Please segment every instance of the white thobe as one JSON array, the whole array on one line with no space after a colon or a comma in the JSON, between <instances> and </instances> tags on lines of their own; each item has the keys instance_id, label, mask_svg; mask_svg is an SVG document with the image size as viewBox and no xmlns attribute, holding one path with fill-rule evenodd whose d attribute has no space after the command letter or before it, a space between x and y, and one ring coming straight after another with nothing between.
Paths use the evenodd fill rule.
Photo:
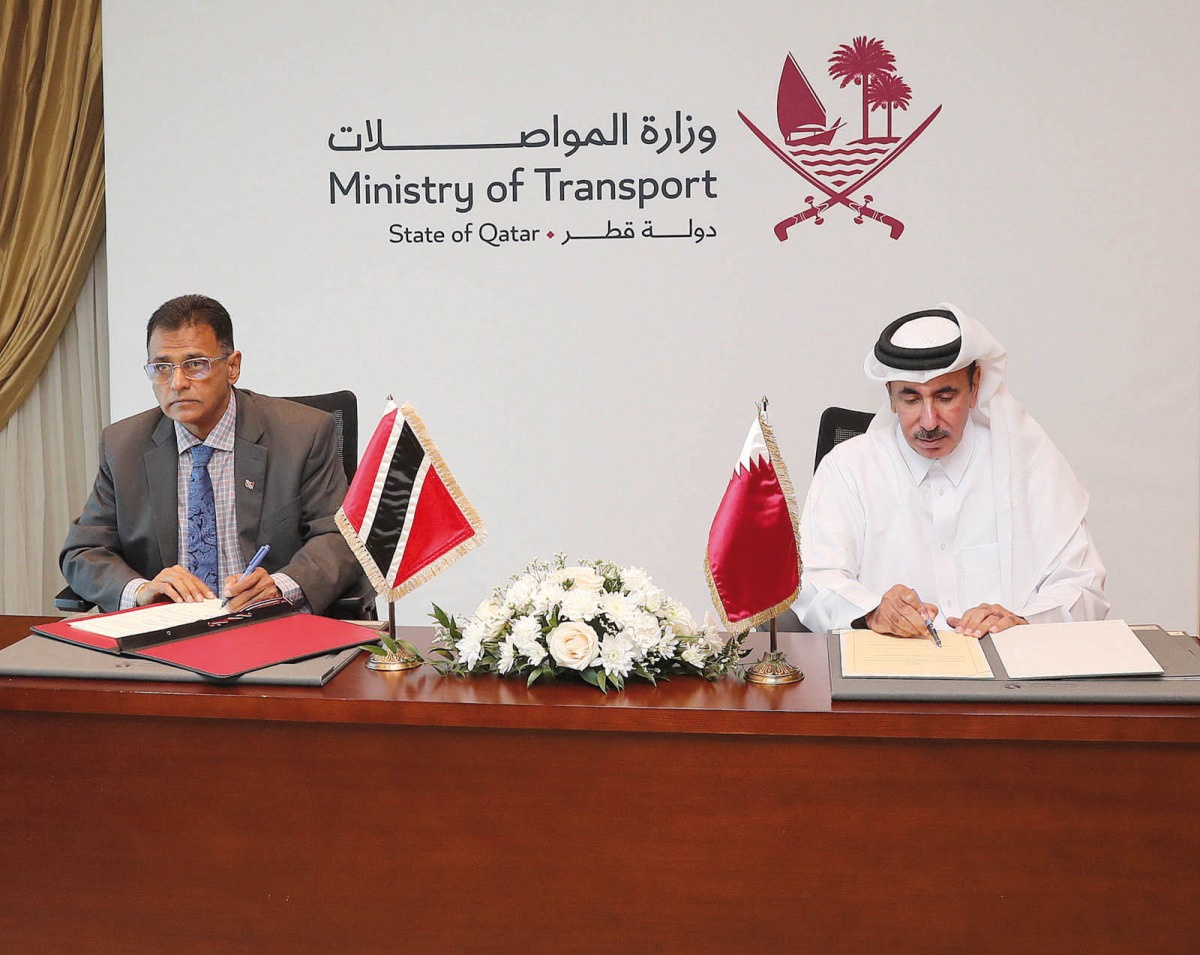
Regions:
<instances>
[{"instance_id":1,"label":"white thobe","mask_svg":"<svg viewBox=\"0 0 1200 955\"><path fill-rule=\"evenodd\" d=\"M938 626L982 603L999 603L1033 623L1104 618L1109 608L1103 593L1104 569L1081 514L1064 527L1017 506L1003 510L1004 496L995 492L997 470L989 428L970 419L955 451L940 460L924 458L909 446L898 425L876 429L840 444L824 458L814 477L801 517L802 587L794 607L802 622L816 633L846 627L878 606L885 592L897 583L912 587L924 601L939 606ZM1053 499L1052 482L1061 479L1062 462L1052 459L1044 462L1045 473L1024 474L1020 485L1041 485ZM1019 541L1022 568L1034 560L1038 569L1032 575L1019 573L1012 584L1012 539ZM1009 493L1006 497L1020 502L1022 495ZM1006 542L1004 529L1013 527Z\"/></svg>"}]
</instances>

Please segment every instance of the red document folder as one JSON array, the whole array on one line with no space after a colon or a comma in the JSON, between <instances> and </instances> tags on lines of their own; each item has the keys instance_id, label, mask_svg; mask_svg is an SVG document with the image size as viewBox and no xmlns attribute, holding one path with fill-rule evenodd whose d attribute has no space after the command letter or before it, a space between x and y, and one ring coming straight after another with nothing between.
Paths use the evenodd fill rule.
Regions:
<instances>
[{"instance_id":1,"label":"red document folder","mask_svg":"<svg viewBox=\"0 0 1200 955\"><path fill-rule=\"evenodd\" d=\"M148 659L183 668L212 678L225 679L275 664L295 661L370 642L373 634L352 623L292 611L286 604L273 603L254 608L251 612L199 621L167 631L117 638L91 633L71 626L69 619L37 625L32 630L46 636L98 650ZM118 613L137 613L140 608Z\"/></svg>"}]
</instances>

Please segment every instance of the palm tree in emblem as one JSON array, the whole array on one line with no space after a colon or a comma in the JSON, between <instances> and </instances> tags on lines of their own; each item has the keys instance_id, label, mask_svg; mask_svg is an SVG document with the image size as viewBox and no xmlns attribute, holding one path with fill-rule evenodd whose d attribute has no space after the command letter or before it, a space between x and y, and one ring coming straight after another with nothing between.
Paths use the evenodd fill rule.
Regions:
<instances>
[{"instance_id":1,"label":"palm tree in emblem","mask_svg":"<svg viewBox=\"0 0 1200 955\"><path fill-rule=\"evenodd\" d=\"M863 98L862 111L862 141L869 141L869 88L871 81L883 75L893 73L895 68L895 56L877 39L860 36L854 38L851 44L841 44L829 59L829 75L835 80L840 80L840 88L844 88L852 82L862 87Z\"/></svg>"},{"instance_id":2,"label":"palm tree in emblem","mask_svg":"<svg viewBox=\"0 0 1200 955\"><path fill-rule=\"evenodd\" d=\"M868 93L872 111L881 108L887 108L887 141L895 141L898 137L893 136L892 127L893 108L907 110L911 100L912 90L900 75L892 73L886 73L875 77L870 83Z\"/></svg>"}]
</instances>

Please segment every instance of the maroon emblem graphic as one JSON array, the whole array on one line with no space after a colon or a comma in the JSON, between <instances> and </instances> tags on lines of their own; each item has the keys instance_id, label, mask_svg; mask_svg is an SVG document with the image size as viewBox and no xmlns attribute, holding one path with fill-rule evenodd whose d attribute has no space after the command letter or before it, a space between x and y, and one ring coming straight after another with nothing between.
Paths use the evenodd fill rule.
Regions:
<instances>
[{"instance_id":1,"label":"maroon emblem graphic","mask_svg":"<svg viewBox=\"0 0 1200 955\"><path fill-rule=\"evenodd\" d=\"M855 222L861 224L867 217L888 226L892 239L898 239L904 230L903 222L870 206L875 197L864 193L861 202L851 198L900 156L926 129L942 109L940 105L906 137L893 136L893 110L907 111L913 91L895 69L895 57L880 40L861 36L835 50L829 60L829 76L844 88L852 83L862 89L862 136L842 146L833 144L836 134L846 126L840 118L828 124L825 106L794 57L789 52L780 77L777 100L777 117L782 145L769 137L741 111L737 113L750 130L785 164L825 196L818 204L814 195L805 197L808 208L782 220L773 228L780 241L787 240L789 228L811 219L816 226L824 223L823 213L840 204L855 213ZM886 109L887 136L870 136L870 112Z\"/></svg>"}]
</instances>

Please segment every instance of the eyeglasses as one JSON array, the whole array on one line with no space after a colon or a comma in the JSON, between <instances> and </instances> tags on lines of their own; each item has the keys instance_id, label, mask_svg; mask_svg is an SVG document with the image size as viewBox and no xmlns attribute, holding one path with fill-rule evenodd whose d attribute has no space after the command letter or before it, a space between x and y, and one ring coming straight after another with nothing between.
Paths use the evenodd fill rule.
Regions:
<instances>
[{"instance_id":1,"label":"eyeglasses","mask_svg":"<svg viewBox=\"0 0 1200 955\"><path fill-rule=\"evenodd\" d=\"M214 358L203 357L191 358L179 363L161 362L149 362L143 366L148 379L156 383L165 383L173 379L175 369L180 368L188 380L204 380L210 376L213 363L225 360L230 356L225 355Z\"/></svg>"}]
</instances>

